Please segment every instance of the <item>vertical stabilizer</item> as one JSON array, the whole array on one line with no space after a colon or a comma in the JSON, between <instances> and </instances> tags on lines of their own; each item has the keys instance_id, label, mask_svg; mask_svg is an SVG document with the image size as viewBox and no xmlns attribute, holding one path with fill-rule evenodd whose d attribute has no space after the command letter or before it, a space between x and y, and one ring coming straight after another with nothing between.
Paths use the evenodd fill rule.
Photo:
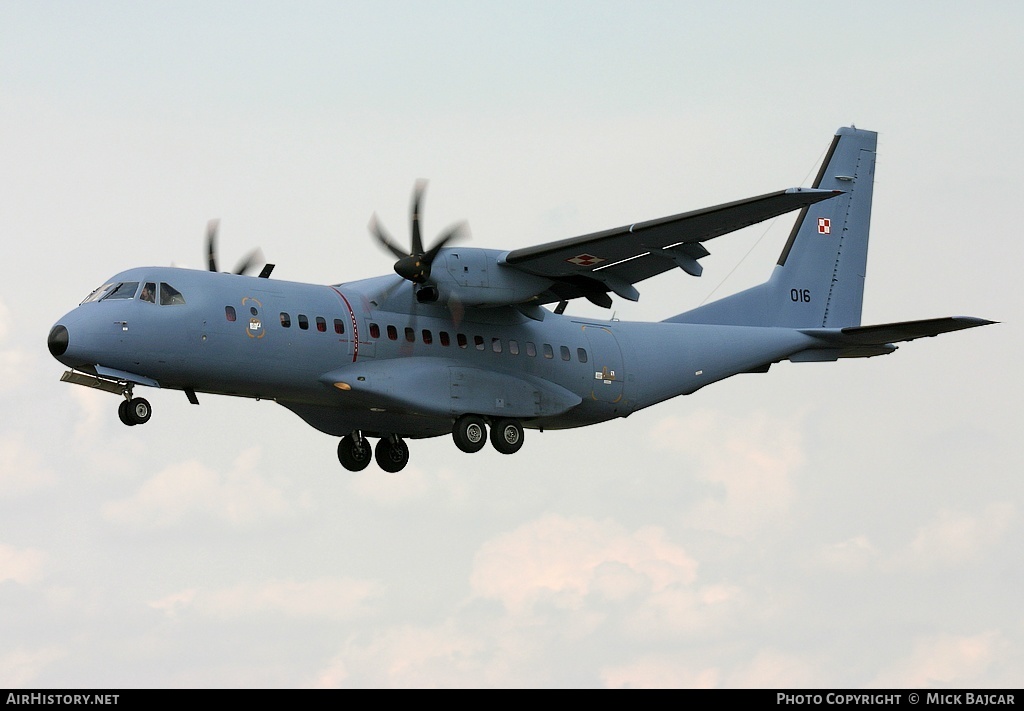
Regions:
<instances>
[{"instance_id":1,"label":"vertical stabilizer","mask_svg":"<svg viewBox=\"0 0 1024 711\"><path fill-rule=\"evenodd\" d=\"M774 271L768 282L669 319L673 322L790 327L843 327L860 325L866 264L877 138L876 132L843 127L837 132L813 184L814 188L842 191L842 195L804 208L800 213Z\"/></svg>"}]
</instances>

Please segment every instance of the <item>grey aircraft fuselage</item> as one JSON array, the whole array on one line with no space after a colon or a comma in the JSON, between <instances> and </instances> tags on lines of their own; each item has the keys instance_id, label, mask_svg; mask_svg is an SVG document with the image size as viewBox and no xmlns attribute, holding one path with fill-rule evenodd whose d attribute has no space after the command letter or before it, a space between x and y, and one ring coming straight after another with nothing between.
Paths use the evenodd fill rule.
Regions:
<instances>
[{"instance_id":1,"label":"grey aircraft fuselage","mask_svg":"<svg viewBox=\"0 0 1024 711\"><path fill-rule=\"evenodd\" d=\"M214 222L208 233L209 272L154 266L118 273L54 325L47 340L51 355L71 369L61 379L125 396L117 413L126 426L146 423L152 411L147 400L132 396L136 385L182 390L197 405L199 392L275 400L324 433L342 437L337 453L343 466L356 472L370 463L368 436L380 438L372 455L386 471L399 471L409 460L404 439L452 434L458 448L475 453L489 440L498 451L511 455L523 445L523 428L562 429L608 421L740 373L765 371L779 361L818 362L889 354L900 342L993 323L979 318L953 317L861 326L877 136L873 131L839 128L811 188L795 188L511 252L448 246L460 229L451 230L427 250L420 239L421 184L413 194L410 252L398 246L374 218L370 230L397 259L394 275L334 285L316 285L270 279L270 264L258 278L216 271ZM761 284L653 324L581 318L563 314L567 301L581 296L605 308L612 304L609 292L636 301L635 283L676 268L699 277L706 241L793 210L801 210L771 277ZM542 306L559 301L554 313Z\"/></svg>"},{"instance_id":2,"label":"grey aircraft fuselage","mask_svg":"<svg viewBox=\"0 0 1024 711\"><path fill-rule=\"evenodd\" d=\"M795 331L753 327L608 321L550 314L538 322L511 308L468 309L457 325L445 306L417 304L415 314L375 307L372 298L388 286L388 277L330 286L164 267L130 269L111 278L108 283L168 284L182 294L184 304L114 298L83 304L59 320L71 335L69 349L57 359L76 369L99 363L107 368L150 378L165 388L275 400L293 410L318 429L338 437L359 429L377 435L396 432L413 438L451 433L453 418L466 411L518 417L526 427L555 429L582 426L616 418L810 347L815 339ZM360 382L359 377L371 379L374 387L387 379L420 392L395 394L414 403L396 413L360 400L332 385L336 381ZM388 302L409 305L411 284L403 283L388 295ZM489 384L494 374L510 376L505 388Z\"/></svg>"}]
</instances>

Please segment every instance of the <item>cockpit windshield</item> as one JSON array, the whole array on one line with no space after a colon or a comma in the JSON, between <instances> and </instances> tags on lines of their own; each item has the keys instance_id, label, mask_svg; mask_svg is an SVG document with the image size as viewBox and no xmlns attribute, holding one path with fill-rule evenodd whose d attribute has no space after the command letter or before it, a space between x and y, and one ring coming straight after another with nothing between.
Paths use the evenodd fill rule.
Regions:
<instances>
[{"instance_id":1,"label":"cockpit windshield","mask_svg":"<svg viewBox=\"0 0 1024 711\"><path fill-rule=\"evenodd\" d=\"M126 282L109 282L92 291L79 305L97 301L134 299L139 289L139 281L128 281ZM166 282L159 282L159 299L157 300L157 286L155 282L146 282L139 296L139 300L162 305L182 305L186 303L185 299L182 293Z\"/></svg>"},{"instance_id":2,"label":"cockpit windshield","mask_svg":"<svg viewBox=\"0 0 1024 711\"><path fill-rule=\"evenodd\" d=\"M109 281L108 283L104 284L91 292L84 300L80 302L80 305L91 302L100 300L115 284Z\"/></svg>"}]
</instances>

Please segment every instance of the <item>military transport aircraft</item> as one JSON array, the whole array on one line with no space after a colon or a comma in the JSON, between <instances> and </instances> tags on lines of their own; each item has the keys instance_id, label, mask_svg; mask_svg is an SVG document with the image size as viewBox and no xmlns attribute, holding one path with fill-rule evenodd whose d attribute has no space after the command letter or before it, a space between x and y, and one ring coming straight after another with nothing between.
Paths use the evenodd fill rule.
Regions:
<instances>
[{"instance_id":1,"label":"military transport aircraft","mask_svg":"<svg viewBox=\"0 0 1024 711\"><path fill-rule=\"evenodd\" d=\"M460 227L447 232L428 250L420 231L421 183L412 197L410 250L399 247L374 217L370 231L397 259L394 275L332 285L297 283L271 279L272 264L256 276L218 272L215 253L216 223L208 229L209 271L162 267L138 267L113 276L55 324L47 337L50 354L70 368L61 379L122 395L118 416L127 425L144 424L152 416L149 402L133 394L136 386L180 390L196 405L198 392L273 399L322 432L341 438L337 453L343 467L358 472L371 462L370 437L379 439L371 452L382 470L399 472L410 459L406 440L451 434L459 450L477 453L489 439L497 451L512 455L524 444L523 428L552 429L579 427L617 418L740 373L766 372L773 363L827 361L892 353L899 342L992 323L979 318L957 317L860 326L876 151L876 133L850 127L838 130L811 188L794 188L552 243L509 251L454 246ZM604 308L612 305L610 294L637 301L636 283L675 268L699 277L708 240L796 209L801 211L769 281L655 324L573 317L564 313L568 301L582 297Z\"/></svg>"}]
</instances>

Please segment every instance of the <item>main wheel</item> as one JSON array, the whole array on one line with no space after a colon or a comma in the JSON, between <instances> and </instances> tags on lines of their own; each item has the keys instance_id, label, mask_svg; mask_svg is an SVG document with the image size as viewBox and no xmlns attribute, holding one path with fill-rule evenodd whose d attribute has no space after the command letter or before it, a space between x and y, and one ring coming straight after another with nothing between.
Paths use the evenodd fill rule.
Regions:
<instances>
[{"instance_id":1,"label":"main wheel","mask_svg":"<svg viewBox=\"0 0 1024 711\"><path fill-rule=\"evenodd\" d=\"M129 405L129 400L122 400L118 408L118 416L122 423L128 426L134 426L136 423L131 419L128 411Z\"/></svg>"},{"instance_id":2,"label":"main wheel","mask_svg":"<svg viewBox=\"0 0 1024 711\"><path fill-rule=\"evenodd\" d=\"M409 449L405 442L400 438L396 438L394 442L387 438L382 438L378 442L374 450L375 460L382 470L392 473L400 471L406 466L409 460Z\"/></svg>"},{"instance_id":3,"label":"main wheel","mask_svg":"<svg viewBox=\"0 0 1024 711\"><path fill-rule=\"evenodd\" d=\"M522 426L517 419L503 419L493 424L491 430L490 439L494 448L501 453L506 454L514 454L521 448L524 440L524 432Z\"/></svg>"},{"instance_id":4,"label":"main wheel","mask_svg":"<svg viewBox=\"0 0 1024 711\"><path fill-rule=\"evenodd\" d=\"M486 445L487 435L486 426L483 419L477 415L467 414L458 418L455 423L452 435L456 446L465 453L474 453L479 451Z\"/></svg>"},{"instance_id":5,"label":"main wheel","mask_svg":"<svg viewBox=\"0 0 1024 711\"><path fill-rule=\"evenodd\" d=\"M338 447L338 457L340 462L345 469L355 472L365 469L373 458L372 447L366 439L361 437L356 438L348 434L340 440Z\"/></svg>"},{"instance_id":6,"label":"main wheel","mask_svg":"<svg viewBox=\"0 0 1024 711\"><path fill-rule=\"evenodd\" d=\"M145 424L151 418L152 412L151 406L149 402L143 398L134 398L128 402L126 410L127 416L135 424Z\"/></svg>"}]
</instances>

